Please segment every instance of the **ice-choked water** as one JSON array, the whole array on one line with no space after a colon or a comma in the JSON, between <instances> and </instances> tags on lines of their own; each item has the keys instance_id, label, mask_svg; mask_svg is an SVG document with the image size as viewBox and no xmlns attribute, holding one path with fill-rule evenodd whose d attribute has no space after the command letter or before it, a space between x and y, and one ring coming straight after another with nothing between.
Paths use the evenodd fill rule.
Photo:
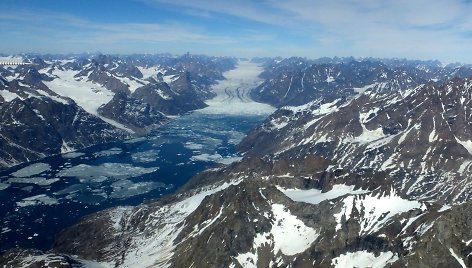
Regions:
<instances>
[{"instance_id":1,"label":"ice-choked water","mask_svg":"<svg viewBox=\"0 0 472 268\"><path fill-rule=\"evenodd\" d=\"M156 130L148 136L117 143L96 146L75 152L49 157L38 162L20 165L0 174L0 251L17 246L31 248L48 249L51 245L55 234L62 229L74 223L84 215L117 205L135 205L174 191L197 173L214 164L227 164L240 158L234 147L249 130L262 121L271 110L266 106L251 102L245 93L244 98L222 98L222 93L241 97L241 87L247 92L249 85L254 85L257 74L261 70L246 62L237 69L229 73L228 81L220 83L217 87L218 97L208 103L211 107L175 119ZM246 113L238 113L235 107L244 109ZM224 110L225 106L232 109L229 113ZM249 107L253 108L254 113L248 113ZM249 72L244 72L241 68L249 68Z\"/></svg>"},{"instance_id":2,"label":"ice-choked water","mask_svg":"<svg viewBox=\"0 0 472 268\"><path fill-rule=\"evenodd\" d=\"M123 142L97 146L76 152L50 157L37 162L18 166L0 174L0 250L16 246L46 249L51 245L54 235L63 228L74 223L81 216L109 207L119 205L135 205L146 200L158 198L163 194L170 193L183 184L192 176L210 166L220 163L228 163L239 159L234 147L247 131L264 118L260 116L242 116L193 113L173 120L147 137Z\"/></svg>"}]
</instances>

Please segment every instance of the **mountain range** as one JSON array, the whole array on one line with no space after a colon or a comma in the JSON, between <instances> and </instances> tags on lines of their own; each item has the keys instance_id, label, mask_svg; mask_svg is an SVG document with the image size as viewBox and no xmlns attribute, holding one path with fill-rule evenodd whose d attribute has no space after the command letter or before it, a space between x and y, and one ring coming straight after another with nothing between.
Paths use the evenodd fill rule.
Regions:
<instances>
[{"instance_id":1,"label":"mountain range","mask_svg":"<svg viewBox=\"0 0 472 268\"><path fill-rule=\"evenodd\" d=\"M50 252L14 248L0 257L0 264L18 266L54 264L56 268L98 265L105 267L413 267L472 267L472 211L470 170L472 162L472 67L465 65L443 65L435 61L415 61L392 59L323 58L319 60L264 58L255 60L265 68L260 77L265 80L250 93L252 99L278 107L262 124L248 133L237 147L244 157L241 161L201 172L175 193L141 205L116 207L90 215L58 234ZM2 116L7 115L0 126L0 134L8 146L25 148L24 158L11 156L16 161L28 160L25 153L40 151L13 139L37 128L59 133L52 139L45 137L37 140L52 140L56 147L51 153L126 136L167 120L167 116L187 112L204 106L204 100L212 97L211 85L237 64L234 59L185 56L178 58L117 58L102 56L92 59L59 60L54 63L37 59L38 71L28 68L2 71ZM60 94L60 84L89 83L104 99L87 106L79 96ZM84 133L78 122L93 126L87 136L91 141L77 145L81 134L66 139L59 131Z\"/></svg>"}]
</instances>

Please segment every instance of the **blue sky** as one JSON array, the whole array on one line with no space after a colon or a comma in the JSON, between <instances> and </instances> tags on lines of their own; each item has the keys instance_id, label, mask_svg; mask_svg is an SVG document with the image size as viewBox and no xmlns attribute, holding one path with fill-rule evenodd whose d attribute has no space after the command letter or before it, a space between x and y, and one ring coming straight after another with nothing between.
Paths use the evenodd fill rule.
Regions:
<instances>
[{"instance_id":1,"label":"blue sky","mask_svg":"<svg viewBox=\"0 0 472 268\"><path fill-rule=\"evenodd\" d=\"M339 56L372 57L403 57L415 59L438 59L444 62L472 62L472 2L461 0L346 0L323 1L319 0L158 0L107 0L99 1L85 0L81 1L63 0L3 0L0 1L1 53L37 52L42 53L96 52L109 53L157 53L168 52L178 54L187 52L220 56L301 56L311 58Z\"/></svg>"}]
</instances>

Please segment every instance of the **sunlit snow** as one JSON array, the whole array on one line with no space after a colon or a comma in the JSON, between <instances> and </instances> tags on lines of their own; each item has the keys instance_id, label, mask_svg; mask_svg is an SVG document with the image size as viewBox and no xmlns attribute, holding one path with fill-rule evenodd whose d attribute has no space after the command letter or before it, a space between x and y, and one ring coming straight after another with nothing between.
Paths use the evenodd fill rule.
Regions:
<instances>
[{"instance_id":1,"label":"sunlit snow","mask_svg":"<svg viewBox=\"0 0 472 268\"><path fill-rule=\"evenodd\" d=\"M373 253L363 250L365 251L349 252L341 255L333 259L331 264L336 268L381 268L385 267L388 263L393 263L399 258L391 252L382 252L377 256Z\"/></svg>"},{"instance_id":2,"label":"sunlit snow","mask_svg":"<svg viewBox=\"0 0 472 268\"><path fill-rule=\"evenodd\" d=\"M347 194L358 194L367 193L370 191L360 189L354 190L354 185L346 185L343 184L339 185L334 185L332 189L329 191L322 193L322 191L317 189L299 190L301 189L281 189L282 192L294 201L299 202L303 202L307 203L316 204L326 200L334 199Z\"/></svg>"}]
</instances>

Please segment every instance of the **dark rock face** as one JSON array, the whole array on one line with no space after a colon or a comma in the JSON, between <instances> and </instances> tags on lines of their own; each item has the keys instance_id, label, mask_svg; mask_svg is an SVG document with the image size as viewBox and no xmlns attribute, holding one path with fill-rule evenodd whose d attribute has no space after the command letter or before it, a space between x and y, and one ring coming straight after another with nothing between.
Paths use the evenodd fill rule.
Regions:
<instances>
[{"instance_id":1,"label":"dark rock face","mask_svg":"<svg viewBox=\"0 0 472 268\"><path fill-rule=\"evenodd\" d=\"M131 96L135 98L148 103L155 109L160 111L165 114L174 115L182 114L186 112L206 107L206 105L189 83L188 77L182 77L182 76L169 86L166 82L159 82L147 85L137 89Z\"/></svg>"},{"instance_id":2,"label":"dark rock face","mask_svg":"<svg viewBox=\"0 0 472 268\"><path fill-rule=\"evenodd\" d=\"M1 163L3 167L27 161L33 161L48 155L61 153L61 149L72 148L78 149L101 143L119 140L127 135L123 132L116 129L102 120L87 113L82 109L73 103L67 104L54 101L50 99L30 98L23 100L17 98L0 106L0 116L2 124L0 126Z\"/></svg>"},{"instance_id":3,"label":"dark rock face","mask_svg":"<svg viewBox=\"0 0 472 268\"><path fill-rule=\"evenodd\" d=\"M146 133L146 130L160 125L167 121L167 117L148 103L138 99L129 96L123 93L119 94L116 94L110 102L99 108L98 113L108 118L111 118L120 123L129 127L136 132L141 133Z\"/></svg>"},{"instance_id":4,"label":"dark rock face","mask_svg":"<svg viewBox=\"0 0 472 268\"><path fill-rule=\"evenodd\" d=\"M92 60L85 68L75 75L75 78L88 80L103 86L107 89L115 93L119 93L130 94L129 86L121 81L115 76L108 69L101 65L96 61Z\"/></svg>"}]
</instances>

